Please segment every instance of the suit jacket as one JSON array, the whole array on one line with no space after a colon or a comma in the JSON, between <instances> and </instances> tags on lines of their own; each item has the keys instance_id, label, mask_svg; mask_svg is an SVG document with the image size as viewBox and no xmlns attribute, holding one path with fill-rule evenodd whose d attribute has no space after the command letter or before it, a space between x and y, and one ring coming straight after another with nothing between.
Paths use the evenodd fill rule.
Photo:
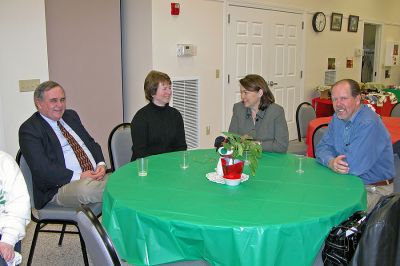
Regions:
<instances>
[{"instance_id":1,"label":"suit jacket","mask_svg":"<svg viewBox=\"0 0 400 266\"><path fill-rule=\"evenodd\" d=\"M279 105L274 103L270 104L264 111L259 110L257 114L255 124L253 121L250 108L246 108L242 102L234 104L232 119L229 127L229 131L240 135L249 135L253 137L253 139L260 141L262 146L263 151L284 153L287 152L289 137L288 129L283 108Z\"/></svg>"},{"instance_id":2,"label":"suit jacket","mask_svg":"<svg viewBox=\"0 0 400 266\"><path fill-rule=\"evenodd\" d=\"M21 151L30 168L32 173L33 189L35 208L40 209L54 197L60 187L70 182L73 174L73 171L66 168L65 161L61 145L55 133L49 124L43 118L38 111L22 124L19 130L19 142ZM66 110L62 118L74 131L83 141L95 159L96 163L104 161L103 153L99 144L95 142L83 126L77 113L72 110Z\"/></svg>"}]
</instances>

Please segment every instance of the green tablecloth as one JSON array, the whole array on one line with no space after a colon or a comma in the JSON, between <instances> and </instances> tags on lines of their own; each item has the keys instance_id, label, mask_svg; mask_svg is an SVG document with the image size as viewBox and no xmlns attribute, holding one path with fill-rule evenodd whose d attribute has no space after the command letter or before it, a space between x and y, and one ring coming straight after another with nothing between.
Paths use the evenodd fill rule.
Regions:
<instances>
[{"instance_id":1,"label":"green tablecloth","mask_svg":"<svg viewBox=\"0 0 400 266\"><path fill-rule=\"evenodd\" d=\"M389 92L391 92L395 94L399 102L400 100L400 89L384 89L384 91Z\"/></svg>"},{"instance_id":2,"label":"green tablecloth","mask_svg":"<svg viewBox=\"0 0 400 266\"><path fill-rule=\"evenodd\" d=\"M149 157L149 174L145 177L138 177L136 163L131 163L119 169L110 176L104 193L103 212L103 224L110 235L121 257L130 263L137 265L151 265L176 261L204 259L212 265L311 265L331 227L338 224L357 210L366 208L366 194L361 180L355 176L337 174L320 165L313 158L306 158L304 162L305 174L296 174L297 158L291 154L263 153L256 176L235 187L213 183L206 178L206 173L214 171L218 158L214 150L192 150L190 154L190 167L184 171L179 168L181 152L165 154Z\"/></svg>"}]
</instances>

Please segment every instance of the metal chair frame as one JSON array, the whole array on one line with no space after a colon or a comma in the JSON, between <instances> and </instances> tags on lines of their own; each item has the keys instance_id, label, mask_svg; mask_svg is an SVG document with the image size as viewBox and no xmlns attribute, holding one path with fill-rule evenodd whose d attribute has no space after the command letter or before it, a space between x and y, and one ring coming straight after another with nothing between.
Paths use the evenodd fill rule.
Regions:
<instances>
[{"instance_id":1,"label":"metal chair frame","mask_svg":"<svg viewBox=\"0 0 400 266\"><path fill-rule=\"evenodd\" d=\"M115 154L114 153L111 146L112 142L115 132L121 128L130 127L130 123L121 123L114 127L110 133L109 137L108 138L108 149L110 160L110 168L111 172L114 172L116 169L116 167L114 159Z\"/></svg>"},{"instance_id":2,"label":"metal chair frame","mask_svg":"<svg viewBox=\"0 0 400 266\"><path fill-rule=\"evenodd\" d=\"M62 245L64 234L78 234L80 239L82 253L85 266L89 265L85 244L83 239L80 233L78 228L77 221L73 220L59 219L41 219L34 215L34 211L35 207L32 190L32 180L31 173L26 173L21 165L22 160L23 158L25 165L29 168L20 150L19 150L16 157L16 161L20 167L25 179L27 185L31 200L31 220L35 222L36 224L30 250L28 259L27 264L29 266L31 265L37 241L38 236L40 232L53 233L59 233L60 237L58 242L58 246ZM44 229L45 225L53 224L62 225L62 230ZM75 214L76 210L73 208L59 207L60 210L71 212ZM76 227L79 231L72 231L66 230L66 225L72 225ZM47 207L45 206L43 209ZM101 211L99 215L101 215Z\"/></svg>"},{"instance_id":3,"label":"metal chair frame","mask_svg":"<svg viewBox=\"0 0 400 266\"><path fill-rule=\"evenodd\" d=\"M313 131L312 136L312 145L313 151L314 157L313 155L314 159L316 157L315 154L315 147L317 143L315 143L315 135L318 130L324 127L327 127L328 125L328 123L325 123L320 125Z\"/></svg>"},{"instance_id":4,"label":"metal chair frame","mask_svg":"<svg viewBox=\"0 0 400 266\"><path fill-rule=\"evenodd\" d=\"M306 105L312 107L312 105L308 102L303 102L299 104L296 110L296 124L297 128L298 140L300 143L302 140L302 138L300 130L300 121L299 117L300 115L300 111L302 107L302 106Z\"/></svg>"}]
</instances>

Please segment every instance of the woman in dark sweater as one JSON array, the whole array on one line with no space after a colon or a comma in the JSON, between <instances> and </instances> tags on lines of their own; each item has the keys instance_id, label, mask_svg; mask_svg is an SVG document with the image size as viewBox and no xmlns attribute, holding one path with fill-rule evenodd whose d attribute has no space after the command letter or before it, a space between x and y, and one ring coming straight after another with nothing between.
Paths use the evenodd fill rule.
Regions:
<instances>
[{"instance_id":1,"label":"woman in dark sweater","mask_svg":"<svg viewBox=\"0 0 400 266\"><path fill-rule=\"evenodd\" d=\"M185 138L184 125L182 117L178 110L168 105L172 95L171 81L168 75L164 73L156 71L151 71L147 76L144 83L145 98L150 102L138 111L133 118L131 124L131 132L133 145L132 148L132 161L138 158L146 157L152 155L176 151L186 150L187 146Z\"/></svg>"}]
</instances>

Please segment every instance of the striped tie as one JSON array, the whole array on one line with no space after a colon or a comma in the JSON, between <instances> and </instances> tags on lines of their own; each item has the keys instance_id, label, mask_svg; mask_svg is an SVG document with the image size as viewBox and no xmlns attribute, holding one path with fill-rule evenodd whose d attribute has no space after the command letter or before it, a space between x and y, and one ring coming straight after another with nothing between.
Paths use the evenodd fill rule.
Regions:
<instances>
[{"instance_id":1,"label":"striped tie","mask_svg":"<svg viewBox=\"0 0 400 266\"><path fill-rule=\"evenodd\" d=\"M72 148L79 162L81 168L83 172L89 170L93 170L93 167L87 155L82 148L75 139L63 126L60 122L61 121L57 121L57 124L61 131L64 137L65 137Z\"/></svg>"}]
</instances>

